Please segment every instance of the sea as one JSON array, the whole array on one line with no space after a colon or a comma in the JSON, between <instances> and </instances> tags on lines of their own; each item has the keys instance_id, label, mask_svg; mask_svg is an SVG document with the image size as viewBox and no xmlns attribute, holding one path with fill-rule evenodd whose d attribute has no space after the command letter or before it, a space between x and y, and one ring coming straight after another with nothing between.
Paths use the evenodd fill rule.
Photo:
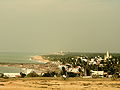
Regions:
<instances>
[{"instance_id":1,"label":"sea","mask_svg":"<svg viewBox=\"0 0 120 90\"><path fill-rule=\"evenodd\" d=\"M34 60L30 60L31 55L32 56L39 55L39 53L31 53L17 52L0 52L0 63L4 63L2 64L7 63L5 64L12 63L14 64L19 63L41 63L39 62ZM0 67L0 73L16 73L21 72L21 68L13 67L9 67L5 66L7 67L3 66L5 67L1 66Z\"/></svg>"}]
</instances>

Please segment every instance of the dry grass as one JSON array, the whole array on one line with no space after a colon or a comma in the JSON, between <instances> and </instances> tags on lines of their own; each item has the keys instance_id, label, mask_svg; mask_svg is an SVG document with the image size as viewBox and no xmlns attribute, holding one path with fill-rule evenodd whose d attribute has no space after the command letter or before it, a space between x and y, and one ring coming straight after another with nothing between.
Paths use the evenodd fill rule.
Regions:
<instances>
[{"instance_id":1,"label":"dry grass","mask_svg":"<svg viewBox=\"0 0 120 90\"><path fill-rule=\"evenodd\" d=\"M105 89L114 90L119 90L120 88L120 80L118 79L119 80L114 80L114 81L108 78L100 78L96 79L88 78L81 78L77 77L73 78L69 78L65 80L64 80L60 77L55 78L53 77L33 77L31 78L16 78L2 79L1 77L0 82L0 90L12 90L14 88L17 90L21 89L22 88L24 90L107 90Z\"/></svg>"}]
</instances>

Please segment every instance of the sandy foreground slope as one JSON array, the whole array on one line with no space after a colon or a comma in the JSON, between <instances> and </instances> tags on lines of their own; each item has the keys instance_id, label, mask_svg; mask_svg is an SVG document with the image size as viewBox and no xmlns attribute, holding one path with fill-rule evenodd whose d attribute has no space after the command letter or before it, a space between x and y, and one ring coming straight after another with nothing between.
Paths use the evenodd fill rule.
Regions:
<instances>
[{"instance_id":1,"label":"sandy foreground slope","mask_svg":"<svg viewBox=\"0 0 120 90\"><path fill-rule=\"evenodd\" d=\"M88 79L89 80L85 79L72 78L65 80L60 79L62 78L44 78L40 77L42 78L32 78L16 79L0 79L0 90L120 90L120 81L115 81L103 79L104 80Z\"/></svg>"}]
</instances>

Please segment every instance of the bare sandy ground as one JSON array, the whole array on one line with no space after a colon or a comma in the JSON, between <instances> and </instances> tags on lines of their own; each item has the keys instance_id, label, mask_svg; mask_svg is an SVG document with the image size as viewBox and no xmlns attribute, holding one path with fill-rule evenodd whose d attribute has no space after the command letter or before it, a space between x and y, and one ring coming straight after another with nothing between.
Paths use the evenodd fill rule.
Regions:
<instances>
[{"instance_id":1,"label":"bare sandy ground","mask_svg":"<svg viewBox=\"0 0 120 90\"><path fill-rule=\"evenodd\" d=\"M35 60L40 61L38 62L47 63L51 61L45 59L41 56L33 56L32 59Z\"/></svg>"},{"instance_id":2,"label":"bare sandy ground","mask_svg":"<svg viewBox=\"0 0 120 90\"><path fill-rule=\"evenodd\" d=\"M62 78L46 78L41 77L39 78L32 78L16 79L0 79L0 90L120 90L120 80L115 81L108 79L84 79L74 78L70 78L66 80L62 80Z\"/></svg>"}]
</instances>

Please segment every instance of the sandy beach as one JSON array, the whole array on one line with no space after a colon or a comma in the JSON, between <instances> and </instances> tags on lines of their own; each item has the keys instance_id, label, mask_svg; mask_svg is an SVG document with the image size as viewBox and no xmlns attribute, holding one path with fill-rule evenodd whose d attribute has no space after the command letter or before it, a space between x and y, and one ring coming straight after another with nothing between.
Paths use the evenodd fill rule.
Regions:
<instances>
[{"instance_id":1,"label":"sandy beach","mask_svg":"<svg viewBox=\"0 0 120 90\"><path fill-rule=\"evenodd\" d=\"M31 58L32 60L36 60L42 63L47 63L51 61L45 59L41 56L32 56Z\"/></svg>"},{"instance_id":2,"label":"sandy beach","mask_svg":"<svg viewBox=\"0 0 120 90\"><path fill-rule=\"evenodd\" d=\"M61 79L63 78L57 77L59 78L47 77L39 77L37 78L24 78L20 79L22 78L14 79L16 78L6 79L0 79L0 90L14 90L12 89L18 90L22 90L20 89L25 90L108 90L106 89L113 90L120 90L120 80L115 81L108 79L91 79L75 78L70 78L66 80Z\"/></svg>"}]
</instances>

